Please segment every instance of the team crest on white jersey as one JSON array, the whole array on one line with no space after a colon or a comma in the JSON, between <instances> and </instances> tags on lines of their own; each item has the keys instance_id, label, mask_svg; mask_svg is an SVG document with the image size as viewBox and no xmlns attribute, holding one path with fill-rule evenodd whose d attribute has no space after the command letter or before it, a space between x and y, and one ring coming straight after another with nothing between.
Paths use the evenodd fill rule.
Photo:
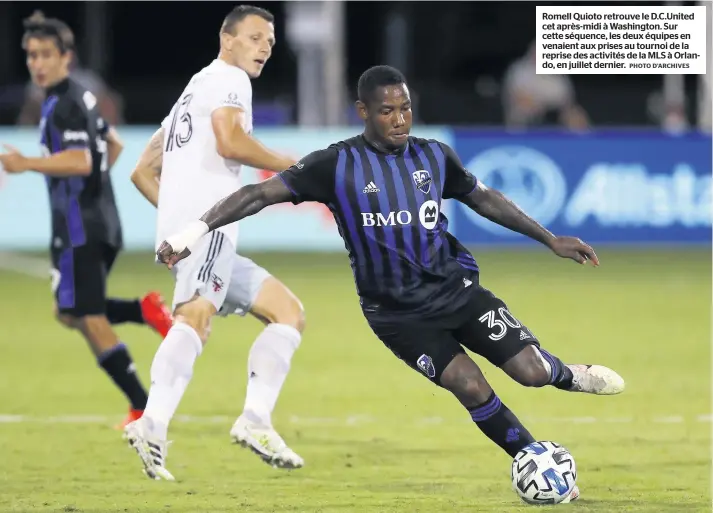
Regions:
<instances>
[{"instance_id":1,"label":"team crest on white jersey","mask_svg":"<svg viewBox=\"0 0 713 513\"><path fill-rule=\"evenodd\" d=\"M432 180L430 173L426 170L418 170L412 173L412 175L415 183L418 189L425 194L428 194Z\"/></svg>"}]
</instances>

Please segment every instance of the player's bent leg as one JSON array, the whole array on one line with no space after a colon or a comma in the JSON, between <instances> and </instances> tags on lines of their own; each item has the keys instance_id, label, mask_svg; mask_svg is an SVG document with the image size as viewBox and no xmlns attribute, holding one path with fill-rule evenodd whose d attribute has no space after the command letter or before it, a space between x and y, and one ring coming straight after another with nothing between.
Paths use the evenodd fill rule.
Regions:
<instances>
[{"instance_id":1,"label":"player's bent leg","mask_svg":"<svg viewBox=\"0 0 713 513\"><path fill-rule=\"evenodd\" d=\"M110 324L121 324L125 323L146 324L163 337L164 339L172 323L171 313L164 303L162 298L158 292L149 292L142 298L127 299L107 298L105 304L105 312ZM103 262L106 276L110 273L119 254L118 248L108 244L100 244L97 252Z\"/></svg>"},{"instance_id":2,"label":"player's bent leg","mask_svg":"<svg viewBox=\"0 0 713 513\"><path fill-rule=\"evenodd\" d=\"M269 464L277 468L301 468L305 461L288 446L272 425L272 413L291 366L291 360L301 341L301 335L305 325L305 314L302 304L286 286L260 268L255 268L250 272L246 272L248 263L244 261L239 263L244 277L251 276L248 281L260 281L257 293L253 293L247 311L267 325L254 342L250 350L248 360L248 382L243 412L231 428L230 434L233 441L253 451ZM244 278L240 283L247 283Z\"/></svg>"},{"instance_id":3,"label":"player's bent leg","mask_svg":"<svg viewBox=\"0 0 713 513\"><path fill-rule=\"evenodd\" d=\"M538 387L550 385L562 390L568 391L589 393L599 395L614 395L623 392L625 385L624 380L614 371L606 367L595 365L566 365L558 358L544 349L531 345L524 348L516 355L503 364L501 369L521 385Z\"/></svg>"},{"instance_id":4,"label":"player's bent leg","mask_svg":"<svg viewBox=\"0 0 713 513\"><path fill-rule=\"evenodd\" d=\"M100 365L129 399L131 406L126 422L140 417L146 402L146 393L140 383L136 374L136 369L125 345L118 340L106 316L106 278L112 262L105 259L104 245L95 241L89 241L81 246L53 251L52 257L55 268L52 272L52 284L55 297L57 316L64 325L81 332L97 358Z\"/></svg>"},{"instance_id":5,"label":"player's bent leg","mask_svg":"<svg viewBox=\"0 0 713 513\"><path fill-rule=\"evenodd\" d=\"M71 317L71 326L80 331L91 347L99 364L129 400L131 407L129 414L125 422L130 422L140 418L146 406L147 394L137 375L135 366L126 345L119 341L107 319L104 315L88 315L81 317Z\"/></svg>"},{"instance_id":6,"label":"player's bent leg","mask_svg":"<svg viewBox=\"0 0 713 513\"><path fill-rule=\"evenodd\" d=\"M156 352L151 368L151 387L144 415L153 426L152 430L157 437L164 440L167 436L168 426L193 375L193 369L197 358L201 353L204 345L207 341L211 319L216 312L215 306L209 301L199 296L177 307L175 311L175 322Z\"/></svg>"},{"instance_id":7,"label":"player's bent leg","mask_svg":"<svg viewBox=\"0 0 713 513\"><path fill-rule=\"evenodd\" d=\"M528 345L514 356L506 361L501 367L504 372L521 385L529 387L542 387L549 384L561 389L569 389L571 386L572 372L558 359L550 360L545 360L539 350L533 345Z\"/></svg>"},{"instance_id":8,"label":"player's bent leg","mask_svg":"<svg viewBox=\"0 0 713 513\"><path fill-rule=\"evenodd\" d=\"M277 279L271 276L265 279L249 309L249 313L266 324L264 329L255 340L250 350L248 358L248 381L245 405L243 415L249 422L271 428L272 424L271 416L291 366L292 357L300 345L305 322L304 310L299 300L288 288Z\"/></svg>"},{"instance_id":9,"label":"player's bent leg","mask_svg":"<svg viewBox=\"0 0 713 513\"><path fill-rule=\"evenodd\" d=\"M140 457L144 466L144 473L151 479L175 480L173 476L165 467L168 446L167 435L169 425L192 377L195 362L208 338L211 319L216 312L216 307L208 299L198 296L176 307L175 314L175 322L156 352L151 368L151 386L145 411L142 418L128 425L125 430L125 437Z\"/></svg>"},{"instance_id":10,"label":"player's bent leg","mask_svg":"<svg viewBox=\"0 0 713 513\"><path fill-rule=\"evenodd\" d=\"M106 314L108 319L111 324L121 324L125 323L144 324L150 327L164 338L167 334L172 324L173 319L170 310L165 304L161 295L157 292L152 291L148 293L143 297L129 300L114 298L108 298L106 301Z\"/></svg>"},{"instance_id":11,"label":"player's bent leg","mask_svg":"<svg viewBox=\"0 0 713 513\"><path fill-rule=\"evenodd\" d=\"M234 248L221 232L214 232L206 237L190 256L173 268L175 283L173 298L173 310L175 321L157 350L151 368L151 386L144 417L126 427L125 436L142 461L145 473L149 478L172 480L173 476L165 467L168 427L192 377L195 364L209 336L211 320L224 303L227 289L230 285L230 271L234 254Z\"/></svg>"},{"instance_id":12,"label":"player's bent leg","mask_svg":"<svg viewBox=\"0 0 713 513\"><path fill-rule=\"evenodd\" d=\"M501 401L492 389L477 365L466 353L454 336L454 332L446 325L434 325L434 323L381 323L368 319L372 330L393 353L412 368L422 373L434 383L450 391L470 414L471 418L486 436L513 457L524 447L535 440L517 418Z\"/></svg>"},{"instance_id":13,"label":"player's bent leg","mask_svg":"<svg viewBox=\"0 0 713 513\"><path fill-rule=\"evenodd\" d=\"M440 376L440 385L451 392L469 412L472 419L485 435L504 450L509 455L513 457L525 446L535 441L533 437L512 412L505 406L492 389L475 362L466 353L460 353L454 357Z\"/></svg>"}]
</instances>

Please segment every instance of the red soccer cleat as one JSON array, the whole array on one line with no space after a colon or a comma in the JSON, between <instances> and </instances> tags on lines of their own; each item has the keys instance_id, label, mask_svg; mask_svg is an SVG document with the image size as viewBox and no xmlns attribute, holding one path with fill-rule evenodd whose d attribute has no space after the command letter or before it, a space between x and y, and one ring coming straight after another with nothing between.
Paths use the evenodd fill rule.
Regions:
<instances>
[{"instance_id":1,"label":"red soccer cleat","mask_svg":"<svg viewBox=\"0 0 713 513\"><path fill-rule=\"evenodd\" d=\"M137 420L142 417L144 411L142 410L130 409L128 414L126 418L119 424L114 427L118 430L123 430L128 424Z\"/></svg>"},{"instance_id":2,"label":"red soccer cleat","mask_svg":"<svg viewBox=\"0 0 713 513\"><path fill-rule=\"evenodd\" d=\"M164 338L165 338L173 323L173 318L170 311L163 301L163 299L158 292L149 292L141 301L141 309L144 320L147 324Z\"/></svg>"}]
</instances>

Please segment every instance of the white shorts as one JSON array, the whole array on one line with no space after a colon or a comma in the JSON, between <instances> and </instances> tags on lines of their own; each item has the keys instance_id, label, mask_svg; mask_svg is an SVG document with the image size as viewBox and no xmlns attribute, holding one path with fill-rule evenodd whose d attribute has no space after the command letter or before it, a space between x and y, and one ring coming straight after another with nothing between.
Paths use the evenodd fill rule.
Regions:
<instances>
[{"instance_id":1,"label":"white shorts","mask_svg":"<svg viewBox=\"0 0 713 513\"><path fill-rule=\"evenodd\" d=\"M190 256L178 263L172 270L175 281L172 311L178 305L190 301L194 296L199 295L210 301L214 305L220 316L235 314L243 316L249 312L264 282L270 275L267 271L248 258L237 255L232 244L222 232L215 231L203 238L199 245L195 247Z\"/></svg>"}]
</instances>

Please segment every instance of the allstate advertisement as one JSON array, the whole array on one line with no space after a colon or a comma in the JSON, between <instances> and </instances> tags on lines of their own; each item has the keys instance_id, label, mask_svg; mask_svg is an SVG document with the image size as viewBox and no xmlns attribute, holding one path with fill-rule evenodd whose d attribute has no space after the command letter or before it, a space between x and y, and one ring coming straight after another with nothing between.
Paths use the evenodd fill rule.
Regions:
<instances>
[{"instance_id":1,"label":"allstate advertisement","mask_svg":"<svg viewBox=\"0 0 713 513\"><path fill-rule=\"evenodd\" d=\"M514 134L456 130L454 136L454 148L467 168L485 184L497 188L538 221L556 234L574 235L593 243L711 243L711 136L702 134L672 136L656 133L619 132L581 135L544 133ZM455 235L466 244L490 243L505 244L526 242L525 237L507 230L479 216L461 204L455 204L451 217Z\"/></svg>"},{"instance_id":2,"label":"allstate advertisement","mask_svg":"<svg viewBox=\"0 0 713 513\"><path fill-rule=\"evenodd\" d=\"M345 249L332 216L326 208L315 203L296 206L289 203L269 207L258 214L240 222L239 250L292 250L337 251ZM50 213L45 182L41 175L31 172L10 176L0 171L0 250L44 249L49 247L50 233ZM147 202L135 188L130 180L130 173L153 132L155 127L119 127L119 133L125 148L117 163L110 172L122 223L126 249L153 249L154 243L156 215L154 207ZM359 127L310 130L293 128L276 129L272 128L256 129L254 136L269 148L298 158L336 142L360 133ZM39 156L39 135L37 130L7 128L0 130L0 142L14 146L27 155ZM451 144L450 132L440 128L419 127L414 129L414 135L427 138L435 138ZM255 183L271 175L267 172L246 168L241 173L243 184Z\"/></svg>"}]
</instances>

